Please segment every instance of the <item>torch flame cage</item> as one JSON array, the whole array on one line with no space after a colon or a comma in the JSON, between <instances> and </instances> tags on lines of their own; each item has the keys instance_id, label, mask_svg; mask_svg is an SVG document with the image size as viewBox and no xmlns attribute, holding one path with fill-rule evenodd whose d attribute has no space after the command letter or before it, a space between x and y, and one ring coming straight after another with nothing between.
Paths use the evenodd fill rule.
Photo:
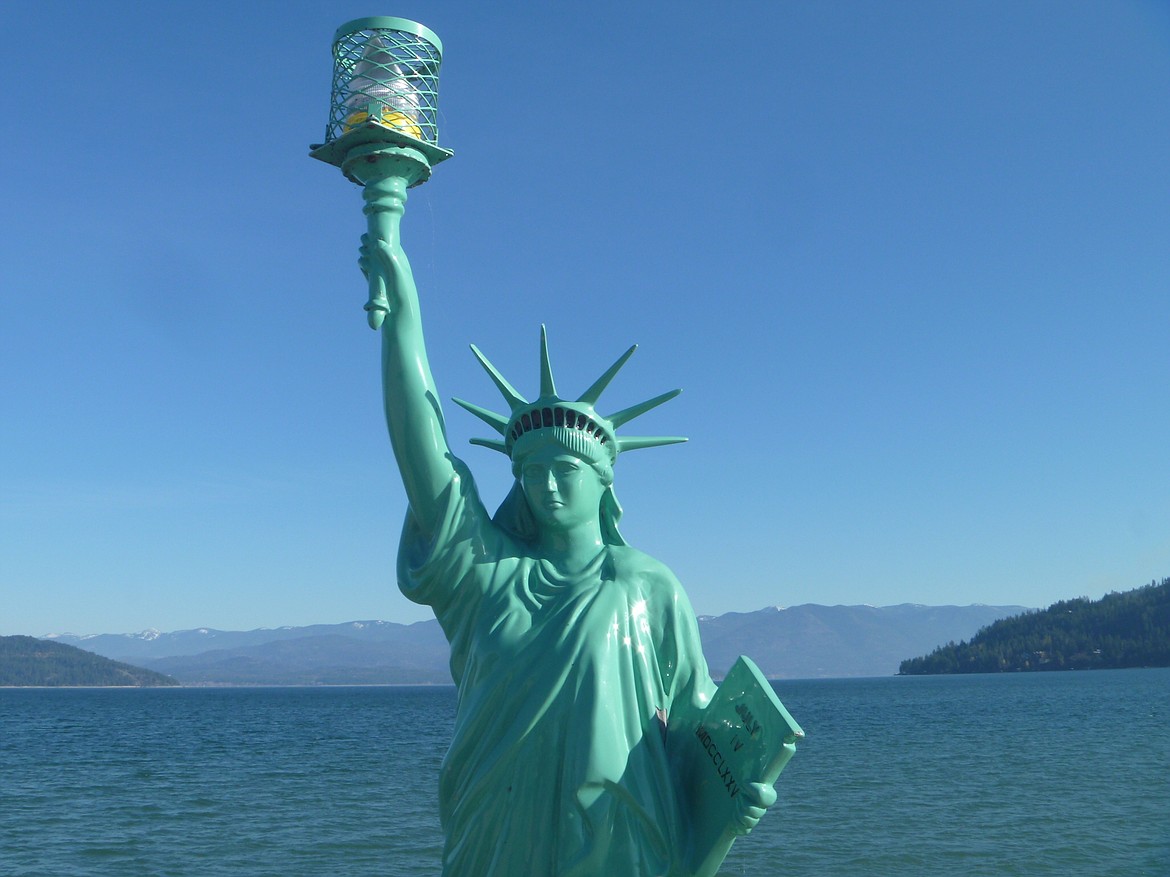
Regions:
<instances>
[{"instance_id":1,"label":"torch flame cage","mask_svg":"<svg viewBox=\"0 0 1170 877\"><path fill-rule=\"evenodd\" d=\"M429 167L451 156L451 151L438 146L438 94L442 49L440 39L426 26L403 18L371 17L348 22L336 30L333 45L333 72L329 114L324 143L311 146L311 156L341 168L348 178L360 184L364 182L353 174L346 160L353 149L364 153L381 145L409 150L423 155L427 168L408 185L419 185L429 177Z\"/></svg>"}]
</instances>

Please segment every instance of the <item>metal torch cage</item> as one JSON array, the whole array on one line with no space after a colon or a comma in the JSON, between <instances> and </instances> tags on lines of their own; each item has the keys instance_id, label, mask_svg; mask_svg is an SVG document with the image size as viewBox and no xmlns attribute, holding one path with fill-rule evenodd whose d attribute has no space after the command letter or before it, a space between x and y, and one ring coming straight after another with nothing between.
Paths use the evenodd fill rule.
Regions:
<instances>
[{"instance_id":1,"label":"metal torch cage","mask_svg":"<svg viewBox=\"0 0 1170 877\"><path fill-rule=\"evenodd\" d=\"M439 38L425 26L405 19L377 17L354 20L341 26L335 34L333 49L334 62L329 120L326 131L326 143L332 142L365 121L375 121L430 144L438 144L438 92L442 47Z\"/></svg>"}]
</instances>

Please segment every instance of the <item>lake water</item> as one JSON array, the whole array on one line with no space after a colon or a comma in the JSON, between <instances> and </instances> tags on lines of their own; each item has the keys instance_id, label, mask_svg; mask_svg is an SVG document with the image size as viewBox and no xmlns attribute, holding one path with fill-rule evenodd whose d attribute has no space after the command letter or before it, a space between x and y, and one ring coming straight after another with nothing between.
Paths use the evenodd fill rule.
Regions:
<instances>
[{"instance_id":1,"label":"lake water","mask_svg":"<svg viewBox=\"0 0 1170 877\"><path fill-rule=\"evenodd\" d=\"M453 722L455 690L440 688L0 690L0 875L171 875L175 877L343 875L439 875L440 842L436 797L437 771ZM776 690L809 736L778 782L779 801L752 835L737 842L720 873L732 875L990 875L1170 876L1170 669L1020 675L781 681Z\"/></svg>"}]
</instances>

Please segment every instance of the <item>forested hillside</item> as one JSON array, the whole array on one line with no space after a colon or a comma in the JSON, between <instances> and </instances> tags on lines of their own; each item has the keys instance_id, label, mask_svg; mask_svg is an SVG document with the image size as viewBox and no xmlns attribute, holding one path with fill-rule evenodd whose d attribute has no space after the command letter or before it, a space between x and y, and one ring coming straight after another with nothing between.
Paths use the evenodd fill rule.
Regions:
<instances>
[{"instance_id":1,"label":"forested hillside","mask_svg":"<svg viewBox=\"0 0 1170 877\"><path fill-rule=\"evenodd\" d=\"M179 684L172 678L156 672L114 661L71 646L26 636L0 636L0 686L16 687L49 686L164 686Z\"/></svg>"},{"instance_id":2,"label":"forested hillside","mask_svg":"<svg viewBox=\"0 0 1170 877\"><path fill-rule=\"evenodd\" d=\"M1170 666L1170 577L1129 592L1111 593L1096 601L1080 598L1059 602L1047 608L1000 620L980 630L969 642L949 643L926 656L902 661L899 673L904 675Z\"/></svg>"}]
</instances>

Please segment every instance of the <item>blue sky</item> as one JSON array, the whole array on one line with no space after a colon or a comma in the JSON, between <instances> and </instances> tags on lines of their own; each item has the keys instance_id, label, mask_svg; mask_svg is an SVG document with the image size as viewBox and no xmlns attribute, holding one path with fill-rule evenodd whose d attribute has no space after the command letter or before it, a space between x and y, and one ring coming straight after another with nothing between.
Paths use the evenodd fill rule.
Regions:
<instances>
[{"instance_id":1,"label":"blue sky","mask_svg":"<svg viewBox=\"0 0 1170 877\"><path fill-rule=\"evenodd\" d=\"M5 134L0 196L0 634L277 626L376 618L409 622L429 615L398 595L392 570L404 501L381 420L377 337L365 326L356 250L364 226L359 189L306 153L324 135L333 29L353 17L387 13L426 22L444 41L440 139L457 154L409 198L403 236L421 287L432 364L441 393L499 408L498 395L466 347L474 341L523 392L536 393L539 324L547 323L559 389L579 393L631 342L641 347L602 400L614 410L676 386L683 396L637 421L637 433L688 434L689 444L622 456L616 471L627 539L673 567L702 615L803 603L1047 604L1061 598L1126 590L1170 573L1170 4L1153 2L497 3L218 2L141 5L9 1L0 7L0 121ZM449 436L494 508L511 478L499 455L466 445L483 425L448 402Z\"/></svg>"}]
</instances>

